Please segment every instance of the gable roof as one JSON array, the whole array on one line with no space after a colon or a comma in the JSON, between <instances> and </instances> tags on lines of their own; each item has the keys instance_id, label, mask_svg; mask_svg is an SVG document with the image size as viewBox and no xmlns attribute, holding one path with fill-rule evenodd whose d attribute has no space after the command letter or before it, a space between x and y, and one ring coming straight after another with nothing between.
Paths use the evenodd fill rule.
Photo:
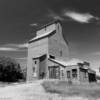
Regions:
<instances>
[{"instance_id":1,"label":"gable roof","mask_svg":"<svg viewBox=\"0 0 100 100\"><path fill-rule=\"evenodd\" d=\"M29 39L29 43L33 42L39 39L41 39L50 35L56 32L56 30L52 30L49 32L47 32L40 35L38 35L30 40ZM59 22L61 25L61 21L59 20L55 20L51 22L45 25L44 25L36 30L37 31L41 30L42 29L47 27L48 26Z\"/></svg>"},{"instance_id":2,"label":"gable roof","mask_svg":"<svg viewBox=\"0 0 100 100\"><path fill-rule=\"evenodd\" d=\"M30 40L29 39L29 43L36 41L40 39L42 39L51 35L56 33L56 30L51 30L51 31L43 33L44 34L38 35Z\"/></svg>"},{"instance_id":3,"label":"gable roof","mask_svg":"<svg viewBox=\"0 0 100 100\"><path fill-rule=\"evenodd\" d=\"M61 21L59 20L55 20L51 22L42 26L37 29L37 31L42 29L46 27L55 23L58 23L58 21L61 25Z\"/></svg>"}]
</instances>

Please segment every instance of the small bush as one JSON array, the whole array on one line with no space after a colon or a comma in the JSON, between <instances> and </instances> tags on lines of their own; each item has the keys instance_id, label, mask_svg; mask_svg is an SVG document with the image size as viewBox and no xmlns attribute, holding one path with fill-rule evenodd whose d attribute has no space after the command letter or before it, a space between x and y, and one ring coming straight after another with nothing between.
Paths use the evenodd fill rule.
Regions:
<instances>
[{"instance_id":1,"label":"small bush","mask_svg":"<svg viewBox=\"0 0 100 100\"><path fill-rule=\"evenodd\" d=\"M22 73L20 65L13 59L8 57L0 57L0 81L5 82L16 82L20 80L21 79L23 79L23 73Z\"/></svg>"}]
</instances>

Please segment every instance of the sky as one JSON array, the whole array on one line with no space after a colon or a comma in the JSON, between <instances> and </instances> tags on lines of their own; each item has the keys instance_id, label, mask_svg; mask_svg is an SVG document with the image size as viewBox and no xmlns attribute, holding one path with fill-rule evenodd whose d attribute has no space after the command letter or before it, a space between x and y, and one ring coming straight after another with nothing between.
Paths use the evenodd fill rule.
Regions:
<instances>
[{"instance_id":1,"label":"sky","mask_svg":"<svg viewBox=\"0 0 100 100\"><path fill-rule=\"evenodd\" d=\"M96 68L100 67L100 1L98 0L0 0L0 56L7 56L12 57L19 61L24 66L26 62L27 54L27 42L32 38L35 36L36 29L42 26L43 25L55 20L59 19L62 23L63 33L65 40L67 40L69 44L69 53L70 58L75 58L82 59L82 60L90 62L92 68Z\"/></svg>"}]
</instances>

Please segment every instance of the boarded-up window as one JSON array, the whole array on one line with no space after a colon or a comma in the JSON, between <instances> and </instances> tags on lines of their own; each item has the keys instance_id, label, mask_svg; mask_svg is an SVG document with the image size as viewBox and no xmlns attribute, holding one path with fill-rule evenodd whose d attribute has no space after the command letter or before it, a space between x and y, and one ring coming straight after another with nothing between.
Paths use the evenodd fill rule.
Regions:
<instances>
[{"instance_id":1,"label":"boarded-up window","mask_svg":"<svg viewBox=\"0 0 100 100\"><path fill-rule=\"evenodd\" d=\"M72 76L73 78L77 78L77 69L72 69Z\"/></svg>"}]
</instances>

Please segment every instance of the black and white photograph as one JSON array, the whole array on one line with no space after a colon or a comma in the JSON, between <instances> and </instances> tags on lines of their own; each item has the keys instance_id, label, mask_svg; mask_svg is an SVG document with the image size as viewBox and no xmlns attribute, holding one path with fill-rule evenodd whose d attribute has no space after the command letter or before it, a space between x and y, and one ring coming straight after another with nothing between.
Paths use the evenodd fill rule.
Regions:
<instances>
[{"instance_id":1,"label":"black and white photograph","mask_svg":"<svg viewBox=\"0 0 100 100\"><path fill-rule=\"evenodd\" d=\"M0 100L100 100L100 0L0 0Z\"/></svg>"}]
</instances>

